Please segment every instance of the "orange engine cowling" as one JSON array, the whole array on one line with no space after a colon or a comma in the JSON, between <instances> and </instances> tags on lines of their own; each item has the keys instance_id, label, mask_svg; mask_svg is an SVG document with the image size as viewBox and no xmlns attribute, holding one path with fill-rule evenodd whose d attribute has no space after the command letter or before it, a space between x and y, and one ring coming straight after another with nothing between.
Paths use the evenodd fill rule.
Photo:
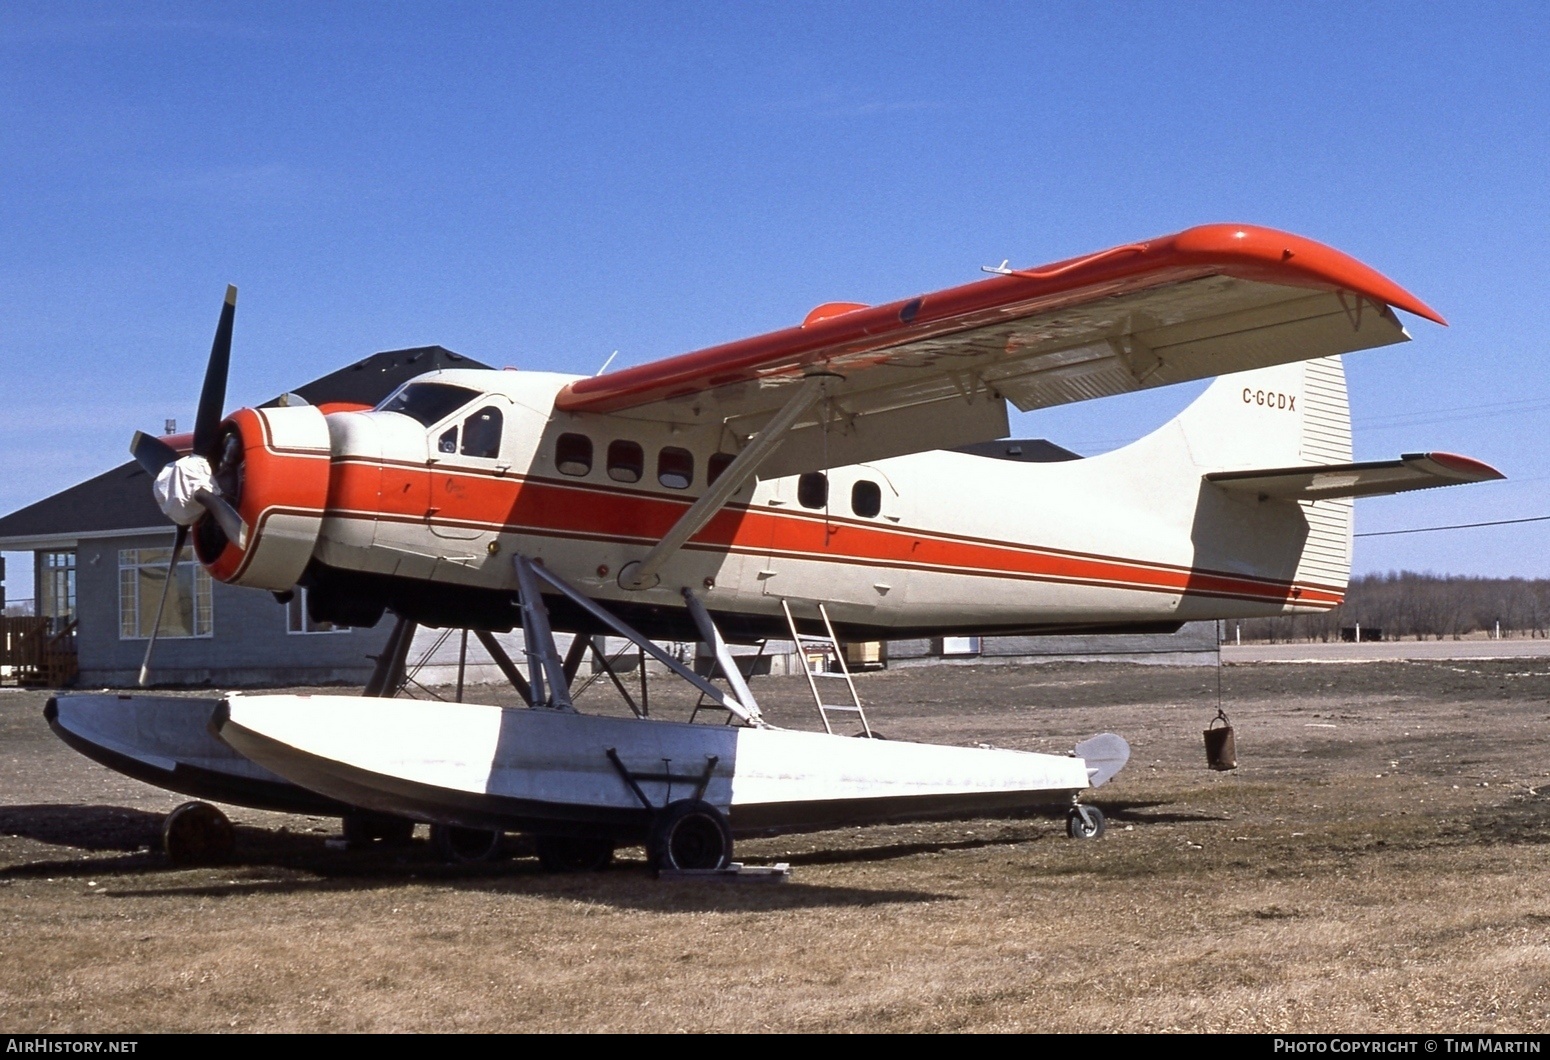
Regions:
<instances>
[{"instance_id":1,"label":"orange engine cowling","mask_svg":"<svg viewBox=\"0 0 1550 1060\"><path fill-rule=\"evenodd\" d=\"M321 410L311 406L240 409L224 421L220 454L214 462L214 478L223 496L235 506L248 528L246 542L231 541L213 518L205 517L194 526L193 540L197 556L216 579L233 584L279 591L293 589L312 556L327 505L331 452L328 426Z\"/></svg>"}]
</instances>

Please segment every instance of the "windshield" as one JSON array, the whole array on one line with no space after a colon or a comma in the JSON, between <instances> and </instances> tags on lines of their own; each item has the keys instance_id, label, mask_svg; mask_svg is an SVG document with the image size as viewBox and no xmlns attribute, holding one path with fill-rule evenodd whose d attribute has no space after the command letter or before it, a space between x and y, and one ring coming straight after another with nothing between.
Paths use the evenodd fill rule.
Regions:
<instances>
[{"instance_id":1,"label":"windshield","mask_svg":"<svg viewBox=\"0 0 1550 1060\"><path fill-rule=\"evenodd\" d=\"M411 417L427 427L432 426L462 406L480 395L479 391L441 383L413 383L400 390L381 404L376 411L396 412Z\"/></svg>"}]
</instances>

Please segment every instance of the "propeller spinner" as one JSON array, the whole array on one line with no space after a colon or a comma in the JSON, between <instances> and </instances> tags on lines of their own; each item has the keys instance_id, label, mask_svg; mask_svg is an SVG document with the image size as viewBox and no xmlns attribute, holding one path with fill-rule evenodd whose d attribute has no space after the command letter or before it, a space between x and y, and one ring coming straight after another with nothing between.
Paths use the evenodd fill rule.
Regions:
<instances>
[{"instance_id":1,"label":"propeller spinner","mask_svg":"<svg viewBox=\"0 0 1550 1060\"><path fill-rule=\"evenodd\" d=\"M155 496L162 511L177 525L168 571L138 679L142 688L148 683L150 662L174 573L192 527L203 517L213 518L229 540L244 548L249 531L240 514L224 493L236 489L233 476L222 474L223 450L221 428L229 367L237 288L228 284L198 404L191 452L183 457L162 439L137 431L129 447L135 460L153 479Z\"/></svg>"}]
</instances>

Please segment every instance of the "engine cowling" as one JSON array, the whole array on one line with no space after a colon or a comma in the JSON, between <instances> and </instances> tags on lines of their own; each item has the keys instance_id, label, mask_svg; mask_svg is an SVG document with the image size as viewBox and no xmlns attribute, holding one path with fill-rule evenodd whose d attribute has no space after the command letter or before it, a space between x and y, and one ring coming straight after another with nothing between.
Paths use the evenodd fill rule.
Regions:
<instances>
[{"instance_id":1,"label":"engine cowling","mask_svg":"<svg viewBox=\"0 0 1550 1060\"><path fill-rule=\"evenodd\" d=\"M194 527L193 540L197 556L215 579L233 584L277 591L293 589L312 557L327 507L331 451L328 427L322 412L313 406L240 409L223 423L220 454L214 463L213 477L223 497L235 506L249 529L245 543L230 540L213 518L202 518Z\"/></svg>"}]
</instances>

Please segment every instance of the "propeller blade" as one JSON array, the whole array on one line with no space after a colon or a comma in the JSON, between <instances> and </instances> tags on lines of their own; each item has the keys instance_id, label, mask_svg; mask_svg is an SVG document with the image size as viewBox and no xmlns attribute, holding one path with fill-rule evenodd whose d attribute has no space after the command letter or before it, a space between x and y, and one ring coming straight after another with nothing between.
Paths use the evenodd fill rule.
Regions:
<instances>
[{"instance_id":1,"label":"propeller blade","mask_svg":"<svg viewBox=\"0 0 1550 1060\"><path fill-rule=\"evenodd\" d=\"M228 285L199 401L193 435L193 452L204 457L214 464L219 454L217 450L220 424L223 418L237 291L236 286Z\"/></svg>"},{"instance_id":2,"label":"propeller blade","mask_svg":"<svg viewBox=\"0 0 1550 1060\"><path fill-rule=\"evenodd\" d=\"M207 490L200 489L194 497L219 524L229 540L236 544L239 549L246 549L248 528L237 510L225 499Z\"/></svg>"},{"instance_id":3,"label":"propeller blade","mask_svg":"<svg viewBox=\"0 0 1550 1060\"><path fill-rule=\"evenodd\" d=\"M173 550L162 592L150 634L138 681L140 687L146 687L148 683L151 659L176 568L189 533L189 526L178 525L175 534Z\"/></svg>"},{"instance_id":4,"label":"propeller blade","mask_svg":"<svg viewBox=\"0 0 1550 1060\"><path fill-rule=\"evenodd\" d=\"M178 459L178 451L158 438L137 430L131 444L130 451L137 463L154 479L164 467Z\"/></svg>"}]
</instances>

